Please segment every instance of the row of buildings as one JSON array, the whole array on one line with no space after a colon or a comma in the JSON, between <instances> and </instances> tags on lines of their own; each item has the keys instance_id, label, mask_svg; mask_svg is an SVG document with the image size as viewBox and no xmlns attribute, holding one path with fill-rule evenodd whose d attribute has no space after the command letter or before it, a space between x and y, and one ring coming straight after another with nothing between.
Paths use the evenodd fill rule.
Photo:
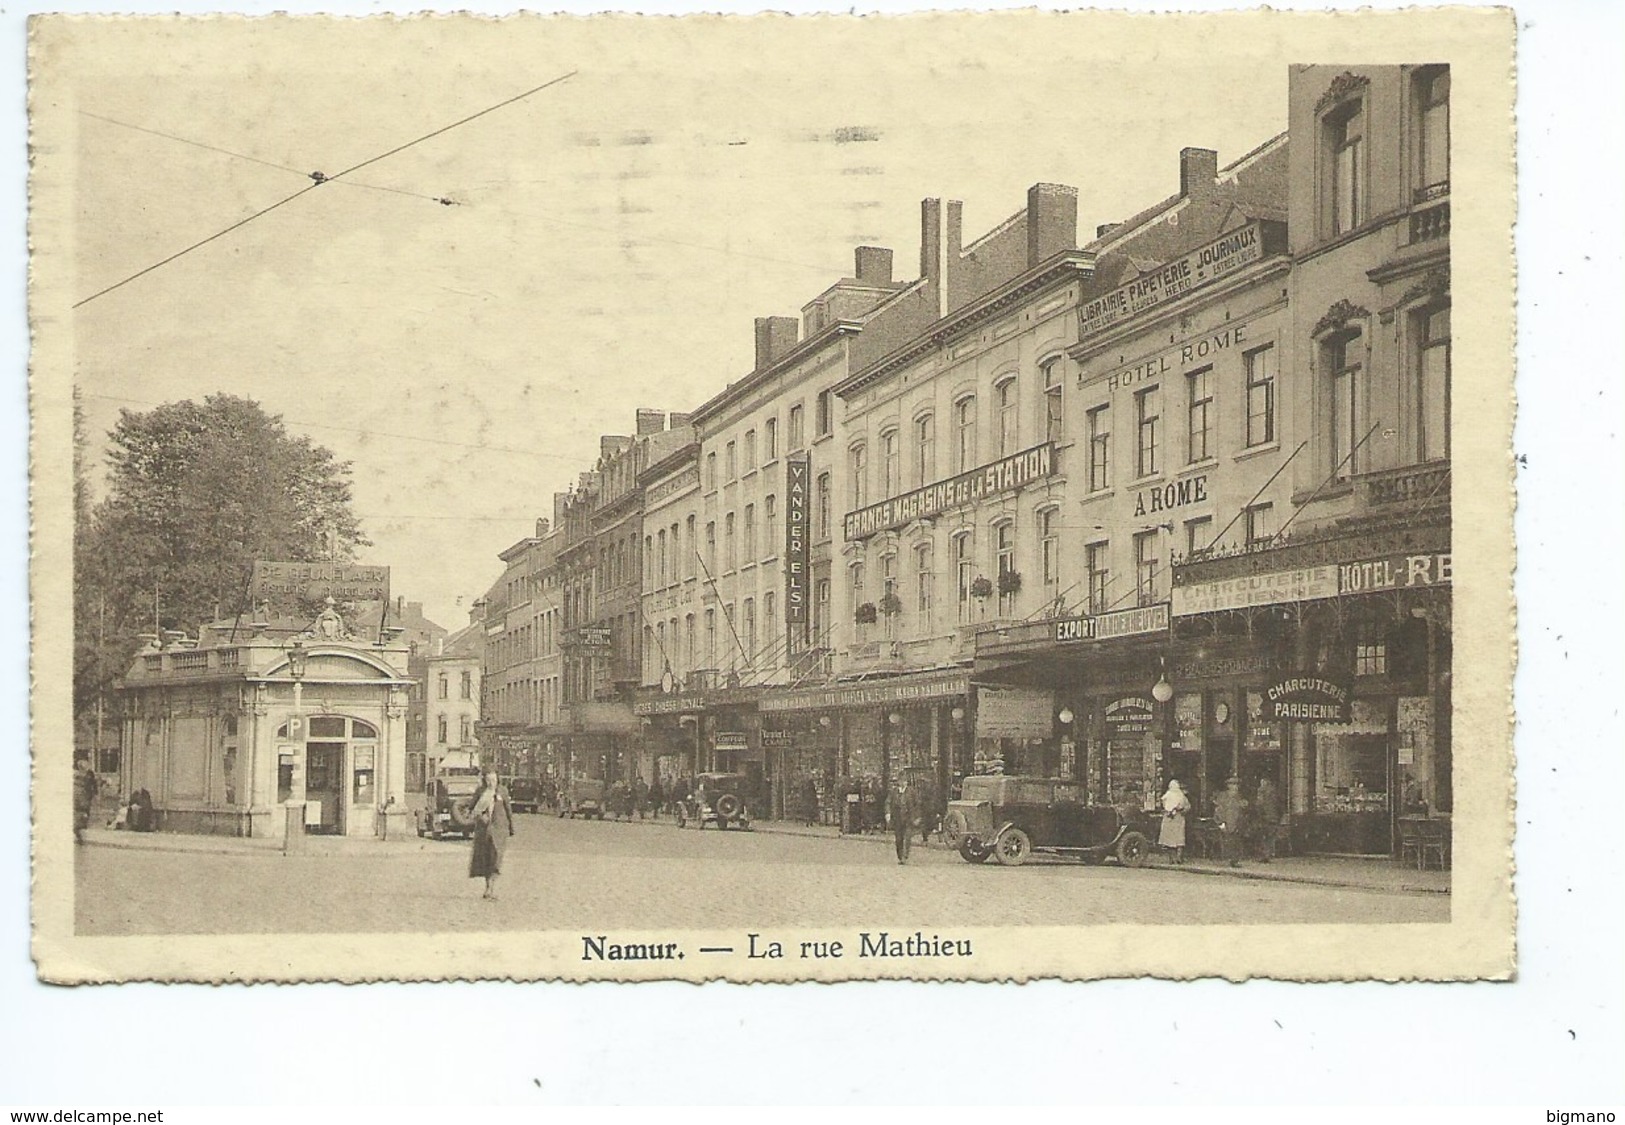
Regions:
<instances>
[{"instance_id":1,"label":"row of buildings","mask_svg":"<svg viewBox=\"0 0 1625 1125\"><path fill-rule=\"evenodd\" d=\"M907 769L946 799L966 772L993 769L1079 779L1093 802L1143 806L1177 776L1204 809L1228 778L1275 780L1303 849L1386 853L1402 812L1451 809L1450 281L1449 72L1445 66L1300 67L1289 72L1289 130L1227 165L1201 147L1179 153L1177 194L1080 238L1077 191L1040 182L1008 219L967 241L956 201L923 202L917 276L903 281L891 249L858 247L853 270L790 315L756 320L754 365L689 413L638 411L629 434L603 437L598 458L502 558L504 570L463 631L410 648L397 633L332 622L290 638L262 629L142 653L126 684L124 791L146 787L174 825L279 832L276 806L301 803L328 831L371 832L378 811L406 804L439 755L474 745L508 773L654 780L716 770L750 775L759 815L802 814L810 791L827 814L850 778L884 785Z\"/></svg>"},{"instance_id":2,"label":"row of buildings","mask_svg":"<svg viewBox=\"0 0 1625 1125\"><path fill-rule=\"evenodd\" d=\"M899 281L891 249L858 247L853 270L791 315L756 320L754 366L690 413L638 412L633 434L603 437L600 458L502 558L507 568L484 602L482 745L517 769L621 779L734 770L755 780L761 813L783 814L809 785L830 796L842 780L915 771L945 796L967 771L990 768L1081 779L1097 802L1141 805L1178 776L1203 806L1230 776L1276 781L1305 848L1386 852L1402 811L1451 808L1449 74L1447 66L1302 67L1290 72L1288 131L1222 168L1210 149L1180 153L1178 193L1080 240L1075 189L1041 182L1006 221L967 242L957 201L923 201L918 276Z\"/></svg>"}]
</instances>

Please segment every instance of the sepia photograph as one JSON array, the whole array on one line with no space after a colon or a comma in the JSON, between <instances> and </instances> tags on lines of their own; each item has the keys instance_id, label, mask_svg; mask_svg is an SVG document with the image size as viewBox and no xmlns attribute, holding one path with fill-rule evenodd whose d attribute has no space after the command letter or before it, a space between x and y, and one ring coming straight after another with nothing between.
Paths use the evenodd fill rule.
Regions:
<instances>
[{"instance_id":1,"label":"sepia photograph","mask_svg":"<svg viewBox=\"0 0 1625 1125\"><path fill-rule=\"evenodd\" d=\"M29 42L33 469L35 959L44 980L600 980L1083 979L1120 976L1466 980L1512 976L1512 18L1498 10L1435 9L1360 15L999 13L876 18L33 18Z\"/></svg>"}]
</instances>

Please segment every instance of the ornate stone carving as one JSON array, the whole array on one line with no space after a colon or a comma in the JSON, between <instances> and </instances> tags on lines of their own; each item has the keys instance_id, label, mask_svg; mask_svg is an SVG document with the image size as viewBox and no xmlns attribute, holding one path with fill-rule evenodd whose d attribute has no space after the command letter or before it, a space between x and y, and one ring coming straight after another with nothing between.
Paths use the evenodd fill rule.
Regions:
<instances>
[{"instance_id":1,"label":"ornate stone carving","mask_svg":"<svg viewBox=\"0 0 1625 1125\"><path fill-rule=\"evenodd\" d=\"M1423 300L1433 300L1446 296L1450 289L1450 281L1448 269L1437 268L1428 271L1424 276L1406 290L1398 303L1401 308Z\"/></svg>"},{"instance_id":2,"label":"ornate stone carving","mask_svg":"<svg viewBox=\"0 0 1625 1125\"><path fill-rule=\"evenodd\" d=\"M1316 323L1312 332L1312 336L1318 337L1327 333L1339 331L1346 327L1351 321L1368 318L1371 314L1365 307L1354 304L1346 299L1338 299Z\"/></svg>"},{"instance_id":3,"label":"ornate stone carving","mask_svg":"<svg viewBox=\"0 0 1625 1125\"><path fill-rule=\"evenodd\" d=\"M1346 71L1336 77L1316 103L1315 111L1317 116L1332 106L1365 89L1369 84L1369 78Z\"/></svg>"}]
</instances>

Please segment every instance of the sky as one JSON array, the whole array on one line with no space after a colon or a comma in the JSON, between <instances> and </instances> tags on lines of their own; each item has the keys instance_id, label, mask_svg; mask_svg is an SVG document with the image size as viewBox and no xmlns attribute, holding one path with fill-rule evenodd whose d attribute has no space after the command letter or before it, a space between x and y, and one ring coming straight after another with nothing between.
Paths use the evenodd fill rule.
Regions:
<instances>
[{"instance_id":1,"label":"sky","mask_svg":"<svg viewBox=\"0 0 1625 1125\"><path fill-rule=\"evenodd\" d=\"M482 25L256 22L174 37L160 24L86 28L71 91L77 114L75 370L93 438L102 439L120 411L220 391L249 396L353 465L355 508L372 543L362 560L392 566L393 587L451 628L502 570L496 553L523 536L596 456L598 434L629 432L636 407L689 411L752 368L753 317L789 314L851 270L855 245L894 247L897 278L917 277L921 198L963 199L966 243L1021 208L1032 182L1077 186L1080 236L1177 192L1180 147L1215 147L1226 164L1285 128L1285 64L1243 38L1195 65L1128 53L1072 16L956 23L934 19L710 22L523 19ZM100 291L310 185L309 171L332 175L488 108L492 111L316 189L116 289ZM562 81L498 109L497 104L563 75ZM137 74L117 59L153 59Z\"/></svg>"}]
</instances>

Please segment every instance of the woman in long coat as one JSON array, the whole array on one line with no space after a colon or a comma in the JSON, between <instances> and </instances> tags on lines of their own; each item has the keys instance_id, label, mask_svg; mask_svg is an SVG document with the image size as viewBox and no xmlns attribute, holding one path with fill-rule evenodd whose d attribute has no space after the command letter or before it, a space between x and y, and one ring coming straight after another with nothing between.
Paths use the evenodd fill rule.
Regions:
<instances>
[{"instance_id":1,"label":"woman in long coat","mask_svg":"<svg viewBox=\"0 0 1625 1125\"><path fill-rule=\"evenodd\" d=\"M1192 806L1177 779L1170 779L1167 789L1162 799L1163 815L1160 827L1158 845L1173 850L1173 863L1182 864L1184 849L1186 845L1186 815Z\"/></svg>"},{"instance_id":2,"label":"woman in long coat","mask_svg":"<svg viewBox=\"0 0 1625 1125\"><path fill-rule=\"evenodd\" d=\"M475 830L469 870L470 877L484 877L485 883L484 899L496 899L495 887L508 841L514 830L510 799L505 789L501 788L496 771L488 771L484 776L473 807Z\"/></svg>"}]
</instances>

